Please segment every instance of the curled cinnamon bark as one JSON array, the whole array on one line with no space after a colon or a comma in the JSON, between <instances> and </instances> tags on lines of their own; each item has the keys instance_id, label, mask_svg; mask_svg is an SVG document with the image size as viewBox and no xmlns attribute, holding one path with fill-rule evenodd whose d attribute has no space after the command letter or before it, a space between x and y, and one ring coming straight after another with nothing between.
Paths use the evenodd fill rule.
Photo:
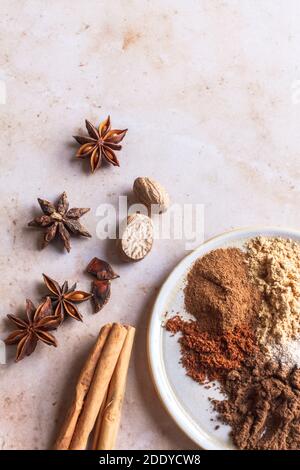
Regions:
<instances>
[{"instance_id":1,"label":"curled cinnamon bark","mask_svg":"<svg viewBox=\"0 0 300 470\"><path fill-rule=\"evenodd\" d=\"M120 422L121 412L125 391L128 368L135 334L135 328L128 326L127 329L127 335L110 383L107 395L105 407L98 417L101 422L98 438L94 438L94 444L93 448L96 450L110 450L114 449Z\"/></svg>"},{"instance_id":2,"label":"curled cinnamon bark","mask_svg":"<svg viewBox=\"0 0 300 470\"><path fill-rule=\"evenodd\" d=\"M102 351L97 366L95 370L93 379L86 397L84 405L76 426L69 450L85 450L89 436L96 422L97 417L106 393L126 337L127 333L127 328L119 324L113 324Z\"/></svg>"},{"instance_id":3,"label":"curled cinnamon bark","mask_svg":"<svg viewBox=\"0 0 300 470\"><path fill-rule=\"evenodd\" d=\"M98 361L107 338L111 330L111 324L107 324L102 327L97 340L87 359L85 364L81 372L77 383L73 400L64 423L53 447L54 450L68 450L73 436L78 419L80 414L96 368Z\"/></svg>"}]
</instances>

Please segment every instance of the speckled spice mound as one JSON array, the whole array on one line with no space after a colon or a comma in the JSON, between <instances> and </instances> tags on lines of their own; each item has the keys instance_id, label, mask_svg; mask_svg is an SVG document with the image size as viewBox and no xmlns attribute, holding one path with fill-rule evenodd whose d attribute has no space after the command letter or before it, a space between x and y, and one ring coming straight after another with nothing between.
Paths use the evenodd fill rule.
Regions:
<instances>
[{"instance_id":1,"label":"speckled spice mound","mask_svg":"<svg viewBox=\"0 0 300 470\"><path fill-rule=\"evenodd\" d=\"M188 312L193 315L197 320L200 328L204 331L211 333L221 334L227 331L231 331L236 325L249 324L255 319L261 304L261 294L256 284L252 283L249 277L245 254L239 248L228 248L226 249L217 249L210 252L196 261L187 276L187 284L185 288L185 306Z\"/></svg>"},{"instance_id":2,"label":"speckled spice mound","mask_svg":"<svg viewBox=\"0 0 300 470\"><path fill-rule=\"evenodd\" d=\"M300 245L291 239L259 237L251 240L246 246L247 250L247 259L250 276L263 294L263 300L259 314L259 323L257 331L259 341L264 347L275 341L277 343L284 343L290 339L294 339L298 337L300 333Z\"/></svg>"}]
</instances>

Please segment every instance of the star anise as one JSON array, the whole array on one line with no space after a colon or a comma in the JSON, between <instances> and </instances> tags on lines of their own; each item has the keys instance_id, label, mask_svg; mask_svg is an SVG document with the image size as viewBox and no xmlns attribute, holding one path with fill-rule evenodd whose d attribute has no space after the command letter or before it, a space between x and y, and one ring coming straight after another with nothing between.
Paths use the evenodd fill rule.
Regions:
<instances>
[{"instance_id":1,"label":"star anise","mask_svg":"<svg viewBox=\"0 0 300 470\"><path fill-rule=\"evenodd\" d=\"M76 289L76 283L70 288L68 287L68 283L66 280L61 287L58 282L52 279L48 275L43 274L44 281L46 286L51 293L50 296L52 304L55 309L54 313L57 317L61 318L61 322L63 321L66 315L68 315L77 320L82 321L82 317L75 304L73 303L78 303L83 302L91 298L93 295L83 291L74 290Z\"/></svg>"},{"instance_id":2,"label":"star anise","mask_svg":"<svg viewBox=\"0 0 300 470\"><path fill-rule=\"evenodd\" d=\"M48 345L57 346L57 342L53 335L48 332L57 328L60 323L60 319L52 314L51 298L47 297L36 309L30 299L26 299L26 319L22 319L14 315L6 315L17 328L4 340L7 345L17 344L16 359L15 357L16 362L33 353L39 340L47 344Z\"/></svg>"},{"instance_id":3,"label":"star anise","mask_svg":"<svg viewBox=\"0 0 300 470\"><path fill-rule=\"evenodd\" d=\"M85 237L91 237L91 235L79 221L79 218L90 210L89 208L73 208L69 209L69 205L66 192L63 192L59 198L56 206L49 201L38 198L38 201L44 214L36 218L27 224L30 226L44 228L45 231L43 239L42 248L46 247L55 237L56 235L61 238L67 251L69 252L71 248L70 241L70 233L77 235L81 235Z\"/></svg>"},{"instance_id":4,"label":"star anise","mask_svg":"<svg viewBox=\"0 0 300 470\"><path fill-rule=\"evenodd\" d=\"M119 145L125 136L128 129L121 130L115 129L111 129L110 116L108 116L105 120L100 123L98 129L86 119L85 123L89 136L73 136L74 138L81 146L76 154L76 157L81 158L90 157L91 172L94 172L102 163L103 159L114 166L119 166L119 162L115 152L121 150L122 146Z\"/></svg>"},{"instance_id":5,"label":"star anise","mask_svg":"<svg viewBox=\"0 0 300 470\"><path fill-rule=\"evenodd\" d=\"M99 312L109 300L111 292L111 280L115 279L119 277L108 263L100 259L95 257L91 261L87 267L87 272L95 276L97 279L92 281L92 289L94 309L95 313Z\"/></svg>"}]
</instances>

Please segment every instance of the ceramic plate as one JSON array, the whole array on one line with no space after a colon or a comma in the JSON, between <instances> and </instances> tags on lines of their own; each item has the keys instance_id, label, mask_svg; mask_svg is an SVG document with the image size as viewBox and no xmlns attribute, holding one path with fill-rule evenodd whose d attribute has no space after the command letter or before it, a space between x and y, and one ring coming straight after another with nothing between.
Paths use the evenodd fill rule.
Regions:
<instances>
[{"instance_id":1,"label":"ceramic plate","mask_svg":"<svg viewBox=\"0 0 300 470\"><path fill-rule=\"evenodd\" d=\"M148 331L148 356L153 379L158 393L166 409L183 431L197 444L203 449L228 450L234 448L230 440L230 428L216 421L216 416L210 406L209 397L223 399L217 386L208 389L187 377L183 368L179 363L180 357L179 345L177 339L168 332L162 326L166 319L166 311L169 318L178 312L186 318L190 316L184 311L183 300L183 288L185 284L187 273L195 260L214 249L231 246L243 247L244 243L250 238L258 236L274 236L293 239L300 242L300 232L275 228L263 228L261 229L243 229L225 233L204 243L181 261L171 273L161 288L153 308Z\"/></svg>"}]
</instances>

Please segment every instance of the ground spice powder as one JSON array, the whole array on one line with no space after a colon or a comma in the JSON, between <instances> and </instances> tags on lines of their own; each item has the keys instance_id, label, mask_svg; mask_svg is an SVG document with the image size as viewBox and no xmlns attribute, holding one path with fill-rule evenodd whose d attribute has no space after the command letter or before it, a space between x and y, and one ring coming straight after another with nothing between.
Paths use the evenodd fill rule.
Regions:
<instances>
[{"instance_id":1,"label":"ground spice powder","mask_svg":"<svg viewBox=\"0 0 300 470\"><path fill-rule=\"evenodd\" d=\"M260 330L261 313L266 301L266 294L253 275L255 265L254 261L247 266L245 253L236 248L214 250L195 262L187 277L187 284L184 292L186 308L197 320L186 321L178 315L167 320L165 328L173 334L180 333L181 362L187 373L191 378L202 384L217 379L226 397L223 401L211 400L220 420L231 426L231 434L234 444L241 449L291 450L300 448L300 368L283 366L278 362L267 361L265 353L261 351L261 344L258 340L257 334ZM281 274L284 267L280 259L276 273ZM265 281L270 270L262 271L261 276ZM288 290L295 277L292 277L284 287ZM251 274L249 278L249 266Z\"/></svg>"},{"instance_id":2,"label":"ground spice powder","mask_svg":"<svg viewBox=\"0 0 300 470\"><path fill-rule=\"evenodd\" d=\"M203 383L226 376L229 371L237 369L252 355L258 351L253 333L249 326L241 327L236 327L231 331L221 335L213 335L202 331L198 321L185 321L177 315L166 322L166 329L174 334L181 331L181 336L179 339L181 350L181 362L188 375L199 383Z\"/></svg>"},{"instance_id":3,"label":"ground spice powder","mask_svg":"<svg viewBox=\"0 0 300 470\"><path fill-rule=\"evenodd\" d=\"M285 368L274 362L265 362L265 355L259 354L239 370L233 371L221 380L221 387L229 399L222 401L213 401L213 405L222 421L231 426L231 435L234 443L239 449L258 450L295 450L300 448L300 370L296 368Z\"/></svg>"},{"instance_id":4,"label":"ground spice powder","mask_svg":"<svg viewBox=\"0 0 300 470\"><path fill-rule=\"evenodd\" d=\"M237 248L230 248L226 249L219 249L212 251L195 262L187 277L187 284L184 291L185 297L185 306L188 312L194 316L198 321L201 329L212 334L221 334L227 331L232 331L235 325L248 324L252 323L258 312L261 302L261 293L256 285L250 281L247 267L245 254Z\"/></svg>"},{"instance_id":5,"label":"ground spice powder","mask_svg":"<svg viewBox=\"0 0 300 470\"><path fill-rule=\"evenodd\" d=\"M251 277L263 294L263 300L259 314L259 322L257 331L260 343L268 348L275 341L279 344L287 342L290 338L295 339L299 338L300 332L300 244L290 239L267 237L258 237L250 240L247 244L247 253L246 257Z\"/></svg>"}]
</instances>

